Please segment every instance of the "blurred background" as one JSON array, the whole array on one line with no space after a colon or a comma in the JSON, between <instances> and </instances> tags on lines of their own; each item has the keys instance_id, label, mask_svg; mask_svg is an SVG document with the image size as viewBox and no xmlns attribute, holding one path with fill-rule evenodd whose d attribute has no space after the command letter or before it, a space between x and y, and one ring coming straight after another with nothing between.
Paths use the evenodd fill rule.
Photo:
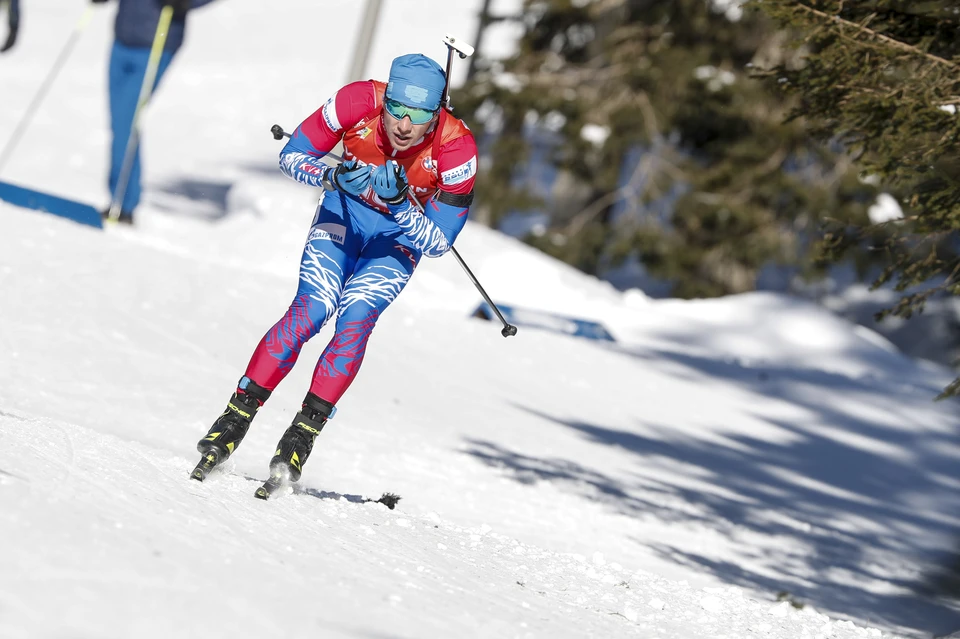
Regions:
<instances>
[{"instance_id":1,"label":"blurred background","mask_svg":"<svg viewBox=\"0 0 960 639\"><path fill-rule=\"evenodd\" d=\"M446 52L436 35L439 28L475 46L476 54L453 65L452 106L474 131L481 148L481 174L471 218L517 238L623 290L638 288L650 297L714 297L757 290L785 292L816 301L840 315L880 332L906 354L957 368L960 349L956 240L960 162L957 155L957 2L876 0L864 3L715 0L500 0L325 3L323 24L307 18L317 11L304 0L264 6L245 0L216 0L192 12L182 51L151 102L142 145L150 168L150 129L172 146L191 149L188 156L158 155L151 161L159 174L172 156L185 176L209 173L204 147L230 148L238 162L211 179L188 179L165 188L166 208L174 211L179 194L225 196L243 170L274 171L261 160L277 151L266 130L274 120L291 129L347 80L384 76L393 57L416 48L444 63ZM18 2L4 1L3 29L20 34L4 55L5 71L35 73L32 62L43 59L59 73L45 101L59 105L29 113L31 128L77 121L78 127L63 136L64 190L99 202L105 198L89 171L104 161L108 125L88 120L96 105L77 103L70 85L105 81L105 67L80 69L75 62L109 46L111 23L98 14L82 35L56 32L47 2L15 12ZM0 166L0 177L28 183L45 170L50 154L20 147L15 165ZM216 109L223 125L161 128L183 109ZM1 100L0 114L11 123L29 109L32 96L18 92ZM290 45L290 65L279 71L259 47L274 47L278 29ZM250 13L258 13L271 36L260 39L237 28ZM245 68L250 83L240 87L222 65Z\"/></svg>"},{"instance_id":2,"label":"blurred background","mask_svg":"<svg viewBox=\"0 0 960 639\"><path fill-rule=\"evenodd\" d=\"M950 34L957 26L957 2L738 2L734 0L558 2L483 3L465 88L457 92L456 107L482 140L485 154L476 217L622 289L637 288L654 297L715 297L760 289L787 292L811 299L884 335L906 353L956 367L960 350L960 306L956 300L957 156L957 44Z\"/></svg>"}]
</instances>

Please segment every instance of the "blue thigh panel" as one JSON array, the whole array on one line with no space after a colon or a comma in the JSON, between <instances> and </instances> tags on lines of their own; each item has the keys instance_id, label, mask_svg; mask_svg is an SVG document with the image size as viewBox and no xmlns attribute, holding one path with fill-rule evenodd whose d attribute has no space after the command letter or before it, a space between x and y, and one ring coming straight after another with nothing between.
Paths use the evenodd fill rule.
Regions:
<instances>
[{"instance_id":1,"label":"blue thigh panel","mask_svg":"<svg viewBox=\"0 0 960 639\"><path fill-rule=\"evenodd\" d=\"M314 373L311 392L332 403L336 403L356 377L364 357L369 338L380 316L401 292L412 275L421 257L420 253L405 237L391 218L379 214L374 218L368 218L373 226L341 294L335 334L323 352Z\"/></svg>"},{"instance_id":2,"label":"blue thigh panel","mask_svg":"<svg viewBox=\"0 0 960 639\"><path fill-rule=\"evenodd\" d=\"M349 216L345 216L335 197L319 204L302 254L298 290L291 305L277 323L267 331L250 360L245 375L267 389L274 389L294 366L304 345L333 317L338 307L342 290L356 263L364 238Z\"/></svg>"},{"instance_id":3,"label":"blue thigh panel","mask_svg":"<svg viewBox=\"0 0 960 639\"><path fill-rule=\"evenodd\" d=\"M335 333L323 352L316 367L310 391L334 405L353 381L362 362L370 334L383 311L395 300L411 277L422 255L407 239L393 219L370 209L358 201L333 192L320 201L302 256L298 290L295 298L285 314L266 334L255 351L245 375L271 391L293 367L304 344L338 312Z\"/></svg>"}]
</instances>

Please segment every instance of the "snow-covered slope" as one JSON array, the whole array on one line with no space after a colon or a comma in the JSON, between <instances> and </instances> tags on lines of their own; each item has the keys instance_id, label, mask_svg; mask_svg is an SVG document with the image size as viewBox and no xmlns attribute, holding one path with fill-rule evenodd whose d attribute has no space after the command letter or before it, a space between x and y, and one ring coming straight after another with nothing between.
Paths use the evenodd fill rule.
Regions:
<instances>
[{"instance_id":1,"label":"snow-covered slope","mask_svg":"<svg viewBox=\"0 0 960 639\"><path fill-rule=\"evenodd\" d=\"M291 60L285 42L338 11L344 24L357 18L351 3L287 2L285 30L270 30L253 0L220 0L198 15L147 121L147 197L136 228L99 231L0 203L0 565L0 637L170 637L198 633L228 637L772 637L928 636L960 627L957 611L914 593L928 571L951 548L959 529L957 403L931 401L952 374L905 359L876 335L790 298L758 293L705 302L651 301L637 291L624 294L487 229L468 224L457 247L490 293L500 302L601 320L620 341L606 345L523 327L516 338L502 339L496 324L469 317L480 298L452 256L427 262L375 330L362 372L318 442L298 492L267 503L252 499L277 439L298 408L329 328L304 349L300 364L276 391L227 469L201 484L189 480L197 440L222 409L258 340L289 303L315 194L275 172L277 145L266 132L275 119L290 127L340 82L339 74L303 84L315 61ZM109 19L100 13L3 177L98 201L103 163L103 69ZM0 60L0 134L10 131L54 56L26 32L14 56ZM68 33L73 23L54 0L36 0L25 17ZM69 169L51 181L43 161L62 148ZM363 500L385 492L403 496L395 511ZM456 29L424 20L424 43ZM804 608L775 601L781 591Z\"/></svg>"}]
</instances>

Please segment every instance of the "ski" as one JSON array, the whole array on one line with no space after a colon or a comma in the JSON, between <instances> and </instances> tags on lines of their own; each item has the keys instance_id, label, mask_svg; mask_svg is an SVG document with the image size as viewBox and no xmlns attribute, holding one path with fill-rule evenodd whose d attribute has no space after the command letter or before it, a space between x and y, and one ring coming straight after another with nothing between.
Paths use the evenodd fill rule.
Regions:
<instances>
[{"instance_id":1,"label":"ski","mask_svg":"<svg viewBox=\"0 0 960 639\"><path fill-rule=\"evenodd\" d=\"M202 482L213 469L219 464L220 460L216 450L215 449L211 449L206 452L203 457L193 470L190 476L191 478Z\"/></svg>"},{"instance_id":2,"label":"ski","mask_svg":"<svg viewBox=\"0 0 960 639\"><path fill-rule=\"evenodd\" d=\"M262 500L267 500L286 486L290 486L293 484L281 472L276 472L259 487L255 492L255 497ZM383 493L380 498L376 499L365 497L360 497L354 496L348 500L358 503L378 503L383 505L393 511L396 507L397 503L401 500L401 496L391 493ZM317 494L309 490L305 491L293 487L293 494Z\"/></svg>"},{"instance_id":3,"label":"ski","mask_svg":"<svg viewBox=\"0 0 960 639\"><path fill-rule=\"evenodd\" d=\"M286 469L279 467L271 470L271 476L257 488L254 495L257 499L268 500L284 488L294 484L289 479L289 475ZM191 473L191 478L202 482L214 468L218 466L221 461L216 449L209 449ZM392 493L384 493L377 499L367 497L353 496L351 500L357 503L379 503L393 511L402 497ZM305 491L294 488L294 493ZM335 493L329 493L332 495L341 496ZM307 493L312 492L308 489Z\"/></svg>"},{"instance_id":4,"label":"ski","mask_svg":"<svg viewBox=\"0 0 960 639\"><path fill-rule=\"evenodd\" d=\"M401 497L398 495L391 493L383 493L381 497L375 500L370 498L363 500L368 503L379 503L385 505L389 510L394 510Z\"/></svg>"},{"instance_id":5,"label":"ski","mask_svg":"<svg viewBox=\"0 0 960 639\"><path fill-rule=\"evenodd\" d=\"M267 500L275 493L287 484L283 473L279 471L274 471L271 475L255 492L255 497L262 500Z\"/></svg>"}]
</instances>

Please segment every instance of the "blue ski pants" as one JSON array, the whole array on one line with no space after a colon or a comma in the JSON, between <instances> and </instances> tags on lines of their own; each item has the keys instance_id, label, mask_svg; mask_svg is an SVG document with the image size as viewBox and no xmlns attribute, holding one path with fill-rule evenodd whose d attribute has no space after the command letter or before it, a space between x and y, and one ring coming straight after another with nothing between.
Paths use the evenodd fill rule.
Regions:
<instances>
[{"instance_id":1,"label":"blue ski pants","mask_svg":"<svg viewBox=\"0 0 960 639\"><path fill-rule=\"evenodd\" d=\"M380 316L406 286L422 256L391 216L372 209L359 200L340 193L332 193L323 198L317 209L301 260L298 291L286 313L264 336L250 360L244 376L272 391L294 366L302 348L332 317L337 316L334 334L321 355L314 372L310 392L335 405L355 378L365 355L368 339Z\"/></svg>"},{"instance_id":2,"label":"blue ski pants","mask_svg":"<svg viewBox=\"0 0 960 639\"><path fill-rule=\"evenodd\" d=\"M115 198L128 142L131 132L142 84L146 74L150 52L149 48L128 47L115 40L112 49L109 66L109 101L112 137L109 179L108 183L111 195L111 199ZM141 165L139 143L134 151L135 155L126 189L121 204L121 211L132 213L141 200ZM160 80L173 58L175 51L164 51L161 56L153 89L155 90Z\"/></svg>"}]
</instances>

